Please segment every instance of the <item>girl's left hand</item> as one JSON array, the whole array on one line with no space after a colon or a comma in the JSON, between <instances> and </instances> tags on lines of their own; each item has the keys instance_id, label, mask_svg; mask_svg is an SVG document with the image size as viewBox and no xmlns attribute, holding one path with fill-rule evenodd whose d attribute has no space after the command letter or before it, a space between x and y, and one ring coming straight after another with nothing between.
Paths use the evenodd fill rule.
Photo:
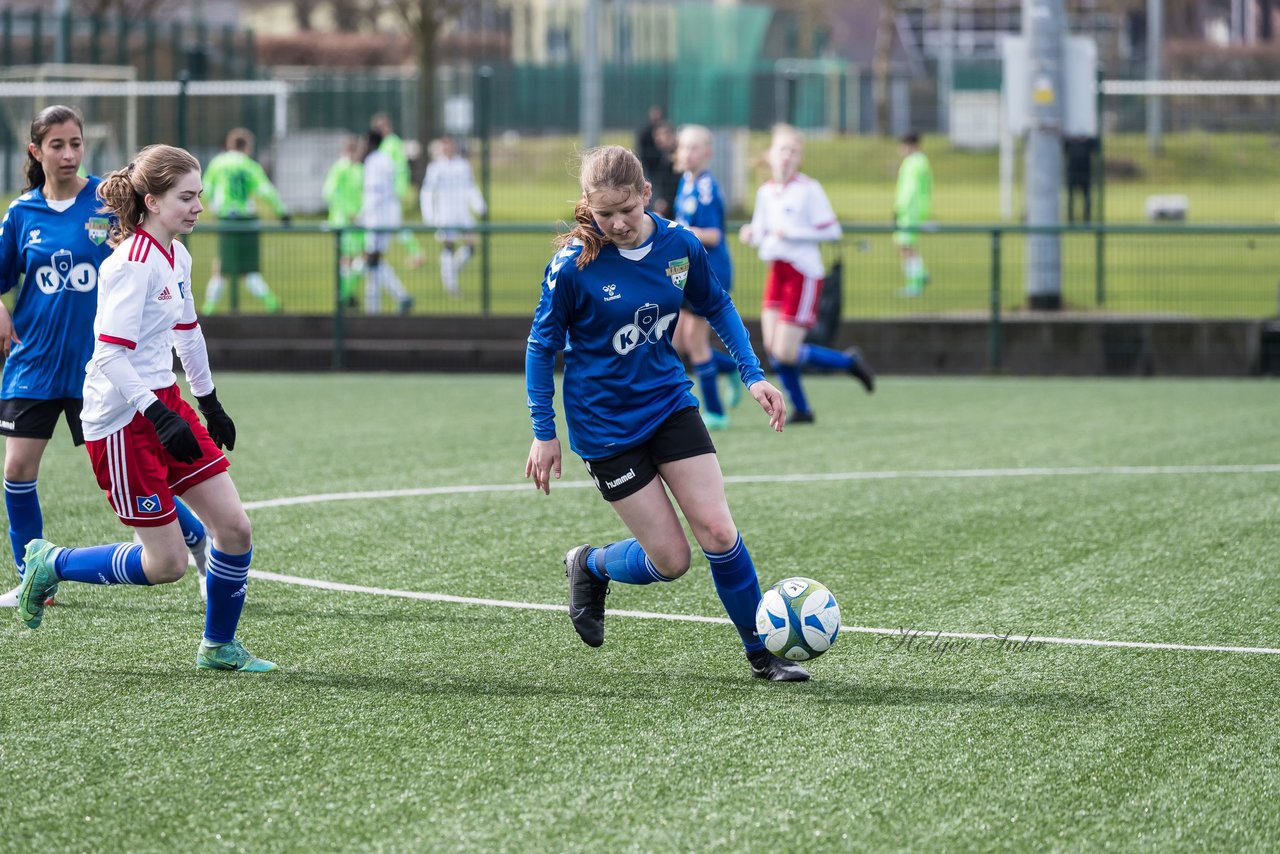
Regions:
<instances>
[{"instance_id":1,"label":"girl's left hand","mask_svg":"<svg viewBox=\"0 0 1280 854\"><path fill-rule=\"evenodd\" d=\"M780 391L766 380L761 380L749 386L749 391L753 397L770 417L770 425L775 431L780 433L783 431L786 417L786 407L784 398Z\"/></svg>"}]
</instances>

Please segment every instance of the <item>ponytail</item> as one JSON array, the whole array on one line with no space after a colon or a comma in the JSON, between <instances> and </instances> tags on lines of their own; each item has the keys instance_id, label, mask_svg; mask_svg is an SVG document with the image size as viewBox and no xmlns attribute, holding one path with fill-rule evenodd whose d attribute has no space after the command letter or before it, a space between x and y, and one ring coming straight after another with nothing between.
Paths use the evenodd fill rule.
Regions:
<instances>
[{"instance_id":1,"label":"ponytail","mask_svg":"<svg viewBox=\"0 0 1280 854\"><path fill-rule=\"evenodd\" d=\"M559 235L555 242L556 249L561 249L579 240L583 245L583 249L574 262L580 270L594 260L608 241L596 225L585 197L577 202L574 213L575 225L566 233Z\"/></svg>"}]
</instances>

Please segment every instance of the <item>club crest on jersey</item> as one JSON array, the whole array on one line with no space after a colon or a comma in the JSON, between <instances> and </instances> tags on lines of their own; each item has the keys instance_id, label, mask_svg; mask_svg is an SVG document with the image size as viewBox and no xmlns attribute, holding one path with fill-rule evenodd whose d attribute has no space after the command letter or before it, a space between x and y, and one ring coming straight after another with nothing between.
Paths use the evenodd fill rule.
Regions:
<instances>
[{"instance_id":1,"label":"club crest on jersey","mask_svg":"<svg viewBox=\"0 0 1280 854\"><path fill-rule=\"evenodd\" d=\"M91 241L96 245L101 245L107 240L109 229L109 220L105 217L90 217L85 224L85 228Z\"/></svg>"},{"instance_id":2,"label":"club crest on jersey","mask_svg":"<svg viewBox=\"0 0 1280 854\"><path fill-rule=\"evenodd\" d=\"M162 508L161 502L157 494L153 494L148 496L136 496L135 500L138 513L143 514L152 514L160 512Z\"/></svg>"},{"instance_id":3,"label":"club crest on jersey","mask_svg":"<svg viewBox=\"0 0 1280 854\"><path fill-rule=\"evenodd\" d=\"M690 263L688 256L670 261L665 273L669 276L674 286L682 290L684 289L689 271Z\"/></svg>"}]
</instances>

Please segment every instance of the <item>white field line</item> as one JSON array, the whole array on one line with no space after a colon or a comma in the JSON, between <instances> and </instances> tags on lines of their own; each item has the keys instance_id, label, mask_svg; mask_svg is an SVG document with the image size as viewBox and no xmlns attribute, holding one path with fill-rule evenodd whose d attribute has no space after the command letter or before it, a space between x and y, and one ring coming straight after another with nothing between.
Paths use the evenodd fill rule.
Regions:
<instances>
[{"instance_id":1,"label":"white field line","mask_svg":"<svg viewBox=\"0 0 1280 854\"><path fill-rule=\"evenodd\" d=\"M397 590L318 580L252 569L250 575L259 579L332 591L456 604L540 611L567 612L567 606L459 596L447 594ZM1009 636L1009 642L1143 649L1277 655L1280 649L1275 648L1116 641L1033 636ZM693 615L678 615L639 611L609 609L610 617L621 617L682 622L730 624L728 618ZM948 638L981 640L997 637L992 633L951 632L930 630L908 630L923 645L933 638ZM842 625L841 632L884 635L892 639L902 637L904 630Z\"/></svg>"},{"instance_id":2,"label":"white field line","mask_svg":"<svg viewBox=\"0 0 1280 854\"><path fill-rule=\"evenodd\" d=\"M1128 476L1280 473L1280 464L1246 465L1042 467L1034 468L886 471L776 475L726 476L727 483L819 482L869 480L1081 476ZM252 569L251 575L261 579L327 590L459 604L529 610L566 612L567 606L458 596L447 594L397 590L324 581ZM307 495L245 502L246 510L350 500L510 492L531 489L529 482L513 484L468 485ZM1032 643L1138 649L1278 655L1280 648L1117 641L1039 636L1028 636L1023 639ZM727 618L610 609L610 616L685 622L731 624ZM991 633L954 632L907 629L915 637L981 640L994 637ZM841 626L843 632L900 637L904 630L856 626ZM591 481L574 480L557 483L555 488L585 488L595 486Z\"/></svg>"},{"instance_id":3,"label":"white field line","mask_svg":"<svg viewBox=\"0 0 1280 854\"><path fill-rule=\"evenodd\" d=\"M726 483L747 484L789 482L822 482L876 480L1086 476L1137 476L1280 473L1280 464L1256 464L1250 465L1130 466L1105 466L883 471L769 475L733 475L725 477ZM246 510L262 509L340 501L527 491L533 491L531 480L509 484L465 485L304 495L245 502ZM590 480L568 480L554 483L553 490L594 487Z\"/></svg>"}]
</instances>

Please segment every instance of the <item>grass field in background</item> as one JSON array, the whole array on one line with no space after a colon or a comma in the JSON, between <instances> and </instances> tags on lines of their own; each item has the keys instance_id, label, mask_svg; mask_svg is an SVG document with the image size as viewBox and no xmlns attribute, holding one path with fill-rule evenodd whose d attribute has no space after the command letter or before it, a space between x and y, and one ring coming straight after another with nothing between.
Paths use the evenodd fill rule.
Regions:
<instances>
[{"instance_id":1,"label":"grass field in background","mask_svg":"<svg viewBox=\"0 0 1280 854\"><path fill-rule=\"evenodd\" d=\"M846 631L803 686L754 682L728 625L610 616L602 649L582 646L563 612L318 589L262 579L252 580L240 636L283 670L254 677L196 671L192 661L203 618L192 580L152 591L68 584L37 632L0 613L0 808L9 819L0 850L894 850L1268 850L1280 836L1276 655L1060 644L954 649L895 643L897 629L1199 645L1280 648L1277 393L1275 381L884 379L871 397L845 377L814 377L810 383L818 424L773 435L760 412L736 411L731 429L715 435L732 510L766 584L796 573L818 577L839 597L845 625L886 629L889 634ZM370 588L560 607L566 598L560 558L570 545L618 539L624 531L571 456L548 497L521 479L530 438L520 376L217 375L220 396L240 428L232 472L254 520L256 570ZM87 545L123 537L79 450L60 427L40 477L48 537ZM608 607L679 616L722 616L702 557L674 585L614 589ZM272 499L337 494L345 500L272 505Z\"/></svg>"}]
</instances>

